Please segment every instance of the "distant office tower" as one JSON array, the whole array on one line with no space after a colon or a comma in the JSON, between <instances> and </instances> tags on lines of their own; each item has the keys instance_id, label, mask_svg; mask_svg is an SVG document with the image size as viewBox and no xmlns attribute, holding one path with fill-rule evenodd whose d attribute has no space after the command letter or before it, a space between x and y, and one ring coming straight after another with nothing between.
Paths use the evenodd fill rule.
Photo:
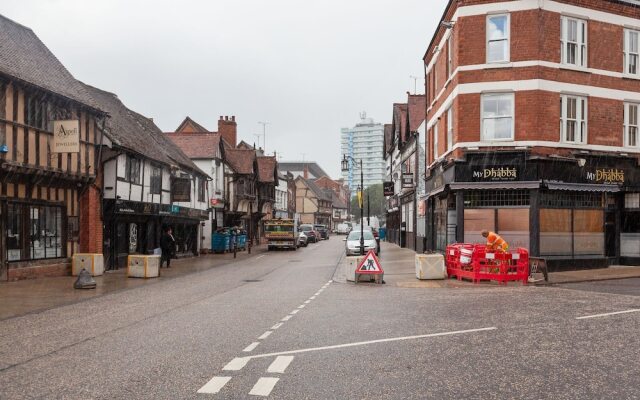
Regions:
<instances>
[{"instance_id":1,"label":"distant office tower","mask_svg":"<svg viewBox=\"0 0 640 400\"><path fill-rule=\"evenodd\" d=\"M383 155L384 128L382 124L374 122L372 118L367 118L364 112L360 114L361 120L354 128L341 128L341 160L345 155L353 157L356 161L355 163L351 162L349 170L342 172L342 177L351 190L352 195L355 195L356 190L360 184L360 178L359 161L362 159L364 175L364 188L383 182L385 170L385 163Z\"/></svg>"}]
</instances>

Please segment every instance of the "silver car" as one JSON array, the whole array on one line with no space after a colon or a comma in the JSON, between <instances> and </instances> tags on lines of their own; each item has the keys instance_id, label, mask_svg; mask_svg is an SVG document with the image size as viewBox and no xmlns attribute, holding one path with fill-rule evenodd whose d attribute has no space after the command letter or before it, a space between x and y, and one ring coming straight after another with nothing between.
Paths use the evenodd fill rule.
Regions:
<instances>
[{"instance_id":1,"label":"silver car","mask_svg":"<svg viewBox=\"0 0 640 400\"><path fill-rule=\"evenodd\" d=\"M345 251L347 256L355 256L360 255L360 230L355 231L351 231L345 240ZM374 250L375 254L378 255L377 243L371 231L365 229L363 233L364 241L364 250L365 254L370 250Z\"/></svg>"}]
</instances>

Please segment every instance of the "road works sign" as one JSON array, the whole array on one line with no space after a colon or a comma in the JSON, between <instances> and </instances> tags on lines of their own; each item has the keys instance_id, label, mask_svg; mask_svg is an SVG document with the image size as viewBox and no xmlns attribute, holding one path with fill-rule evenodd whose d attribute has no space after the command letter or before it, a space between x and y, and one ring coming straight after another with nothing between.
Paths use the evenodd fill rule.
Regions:
<instances>
[{"instance_id":1,"label":"road works sign","mask_svg":"<svg viewBox=\"0 0 640 400\"><path fill-rule=\"evenodd\" d=\"M374 251L370 250L360 264L356 270L356 274L372 274L370 275L384 274L384 272Z\"/></svg>"}]
</instances>

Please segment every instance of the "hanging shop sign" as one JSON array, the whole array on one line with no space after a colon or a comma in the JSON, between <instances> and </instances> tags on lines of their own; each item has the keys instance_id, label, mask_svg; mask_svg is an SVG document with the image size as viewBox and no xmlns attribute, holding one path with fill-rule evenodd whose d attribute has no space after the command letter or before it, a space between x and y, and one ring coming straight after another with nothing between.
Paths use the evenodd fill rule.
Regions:
<instances>
[{"instance_id":1,"label":"hanging shop sign","mask_svg":"<svg viewBox=\"0 0 640 400\"><path fill-rule=\"evenodd\" d=\"M413 189L414 187L414 177L413 173L403 173L402 176L402 188L405 189Z\"/></svg>"},{"instance_id":2,"label":"hanging shop sign","mask_svg":"<svg viewBox=\"0 0 640 400\"><path fill-rule=\"evenodd\" d=\"M395 186L393 181L387 181L383 183L383 192L384 196L392 196L396 193L394 193Z\"/></svg>"},{"instance_id":3,"label":"hanging shop sign","mask_svg":"<svg viewBox=\"0 0 640 400\"><path fill-rule=\"evenodd\" d=\"M59 120L57 121L53 121L53 140L52 153L78 153L80 150L80 145L79 120Z\"/></svg>"},{"instance_id":4,"label":"hanging shop sign","mask_svg":"<svg viewBox=\"0 0 640 400\"><path fill-rule=\"evenodd\" d=\"M190 202L191 186L191 181L189 178L185 178L173 177L171 184L171 190L172 202Z\"/></svg>"}]
</instances>

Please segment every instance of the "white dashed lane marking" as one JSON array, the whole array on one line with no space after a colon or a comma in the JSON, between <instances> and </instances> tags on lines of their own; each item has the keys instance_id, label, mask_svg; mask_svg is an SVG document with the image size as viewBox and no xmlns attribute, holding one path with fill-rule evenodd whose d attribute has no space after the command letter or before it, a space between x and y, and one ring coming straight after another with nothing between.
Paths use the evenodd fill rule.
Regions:
<instances>
[{"instance_id":1,"label":"white dashed lane marking","mask_svg":"<svg viewBox=\"0 0 640 400\"><path fill-rule=\"evenodd\" d=\"M631 313L640 312L640 309L631 309L629 310L614 312L599 314L576 317L577 320L596 318L606 317L616 315Z\"/></svg>"},{"instance_id":2,"label":"white dashed lane marking","mask_svg":"<svg viewBox=\"0 0 640 400\"><path fill-rule=\"evenodd\" d=\"M270 335L272 334L272 331L267 331L261 335L258 339L261 340L265 339Z\"/></svg>"},{"instance_id":3,"label":"white dashed lane marking","mask_svg":"<svg viewBox=\"0 0 640 400\"><path fill-rule=\"evenodd\" d=\"M245 357L241 358L235 358L228 363L224 368L223 366L223 370L230 371L238 371L242 369L247 364L250 359L249 357Z\"/></svg>"},{"instance_id":4,"label":"white dashed lane marking","mask_svg":"<svg viewBox=\"0 0 640 400\"><path fill-rule=\"evenodd\" d=\"M284 323L280 322L276 324L272 327L271 328L272 330L276 330L282 326L283 324Z\"/></svg>"},{"instance_id":5,"label":"white dashed lane marking","mask_svg":"<svg viewBox=\"0 0 640 400\"><path fill-rule=\"evenodd\" d=\"M284 319L283 317L281 321L285 322L292 318L292 316L290 315L285 316Z\"/></svg>"},{"instance_id":6,"label":"white dashed lane marking","mask_svg":"<svg viewBox=\"0 0 640 400\"><path fill-rule=\"evenodd\" d=\"M297 314L300 310L301 309L297 309L295 310L294 310L289 314L293 315Z\"/></svg>"},{"instance_id":7,"label":"white dashed lane marking","mask_svg":"<svg viewBox=\"0 0 640 400\"><path fill-rule=\"evenodd\" d=\"M302 309L306 306L304 304L299 306L298 305L298 309Z\"/></svg>"},{"instance_id":8,"label":"white dashed lane marking","mask_svg":"<svg viewBox=\"0 0 640 400\"><path fill-rule=\"evenodd\" d=\"M278 356L270 365L267 370L268 373L280 373L280 374L284 373L286 369L293 360L295 356Z\"/></svg>"},{"instance_id":9,"label":"white dashed lane marking","mask_svg":"<svg viewBox=\"0 0 640 400\"><path fill-rule=\"evenodd\" d=\"M219 392L231 379L231 377L220 377L216 376L218 377L214 377L201 388L199 389L197 393L212 394L220 393Z\"/></svg>"},{"instance_id":10,"label":"white dashed lane marking","mask_svg":"<svg viewBox=\"0 0 640 400\"><path fill-rule=\"evenodd\" d=\"M243 352L250 352L254 350L260 343L258 342L254 342L252 343L244 349L243 348Z\"/></svg>"},{"instance_id":11,"label":"white dashed lane marking","mask_svg":"<svg viewBox=\"0 0 640 400\"><path fill-rule=\"evenodd\" d=\"M264 397L269 396L276 384L279 380L279 378L261 377L248 394L256 396L262 396Z\"/></svg>"}]
</instances>

